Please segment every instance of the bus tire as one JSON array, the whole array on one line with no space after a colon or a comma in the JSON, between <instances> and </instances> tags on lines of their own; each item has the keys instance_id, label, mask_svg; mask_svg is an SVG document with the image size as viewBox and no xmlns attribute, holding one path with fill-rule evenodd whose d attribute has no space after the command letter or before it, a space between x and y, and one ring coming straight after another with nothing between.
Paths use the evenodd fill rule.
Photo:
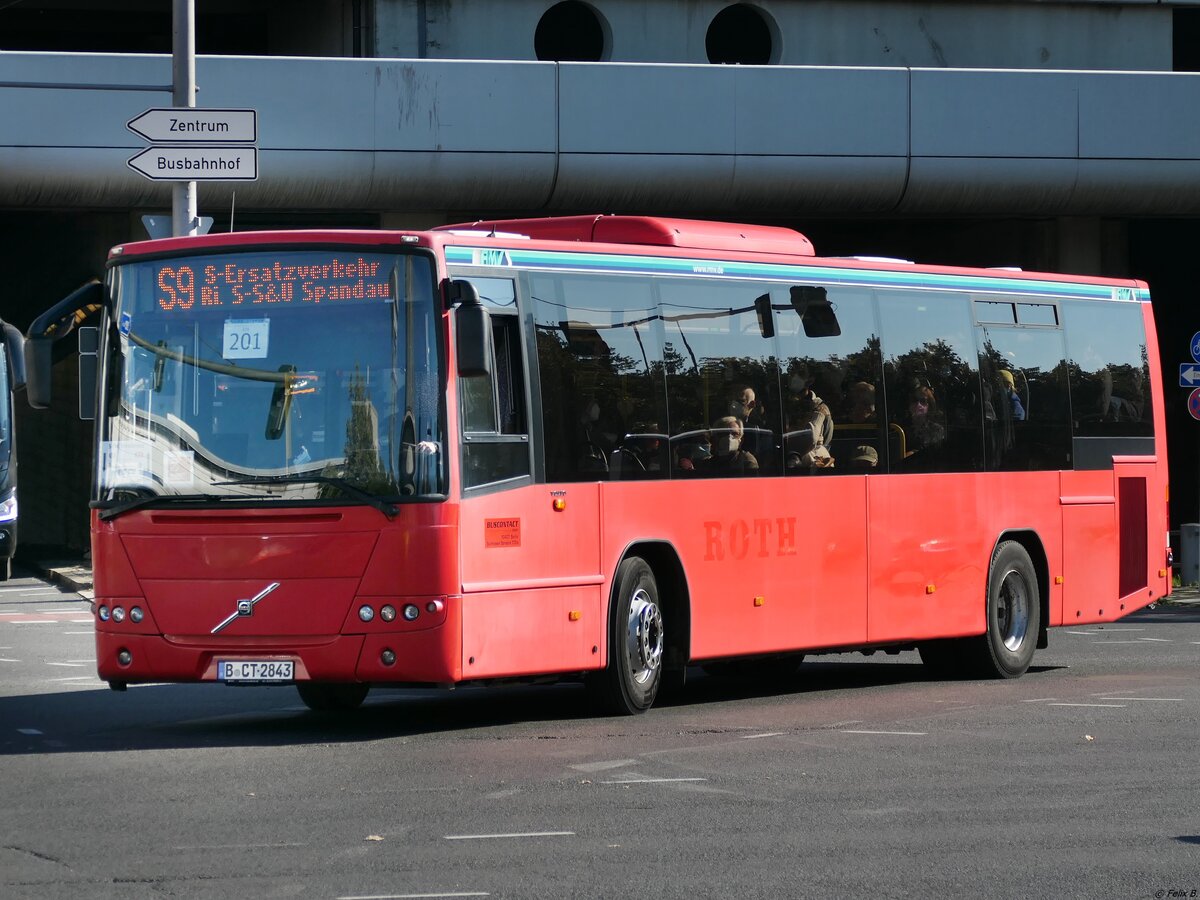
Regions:
<instances>
[{"instance_id":1,"label":"bus tire","mask_svg":"<svg viewBox=\"0 0 1200 900\"><path fill-rule=\"evenodd\" d=\"M296 683L300 698L310 710L322 712L341 712L355 710L363 703L370 689L369 684L351 683L335 683L306 681Z\"/></svg>"},{"instance_id":2,"label":"bus tire","mask_svg":"<svg viewBox=\"0 0 1200 900\"><path fill-rule=\"evenodd\" d=\"M997 678L1016 678L1025 673L1029 667L1035 650L1040 626L1040 599L1036 571L1026 549L1017 541L1002 541L993 555L988 578L986 633L977 639L973 660L980 675Z\"/></svg>"},{"instance_id":3,"label":"bus tire","mask_svg":"<svg viewBox=\"0 0 1200 900\"><path fill-rule=\"evenodd\" d=\"M589 689L597 705L605 712L620 715L633 715L645 712L653 705L663 678L664 665L665 631L656 580L650 566L641 557L628 557L617 568L608 629L608 665L604 670L593 673L588 680Z\"/></svg>"}]
</instances>

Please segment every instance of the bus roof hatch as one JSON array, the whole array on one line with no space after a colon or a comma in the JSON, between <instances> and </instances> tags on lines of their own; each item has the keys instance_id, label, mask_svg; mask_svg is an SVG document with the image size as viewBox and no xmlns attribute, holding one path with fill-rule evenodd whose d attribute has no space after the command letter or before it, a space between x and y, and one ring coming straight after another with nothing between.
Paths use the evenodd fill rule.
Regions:
<instances>
[{"instance_id":1,"label":"bus roof hatch","mask_svg":"<svg viewBox=\"0 0 1200 900\"><path fill-rule=\"evenodd\" d=\"M816 254L811 242L799 232L782 227L642 216L600 215L493 220L442 226L436 230L456 230L469 229L474 232L517 233L533 239L662 246L701 250L719 250L749 253L768 253L811 257Z\"/></svg>"}]
</instances>

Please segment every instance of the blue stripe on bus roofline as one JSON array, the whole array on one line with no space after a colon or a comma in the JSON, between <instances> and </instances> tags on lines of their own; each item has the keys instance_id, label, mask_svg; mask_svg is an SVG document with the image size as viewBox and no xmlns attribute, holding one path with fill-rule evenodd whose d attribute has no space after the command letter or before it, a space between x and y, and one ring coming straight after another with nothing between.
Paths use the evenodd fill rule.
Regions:
<instances>
[{"instance_id":1,"label":"blue stripe on bus roofline","mask_svg":"<svg viewBox=\"0 0 1200 900\"><path fill-rule=\"evenodd\" d=\"M910 287L1005 294L1039 295L1048 298L1073 298L1127 301L1149 301L1147 293L1132 286L1067 282L985 274L972 275L784 264L690 258L539 250L505 247L507 261L500 266L531 269L587 271L615 274L653 274L683 276L697 275L771 281L800 279L831 284L902 288ZM447 264L487 265L485 251L496 252L496 247L445 246Z\"/></svg>"}]
</instances>

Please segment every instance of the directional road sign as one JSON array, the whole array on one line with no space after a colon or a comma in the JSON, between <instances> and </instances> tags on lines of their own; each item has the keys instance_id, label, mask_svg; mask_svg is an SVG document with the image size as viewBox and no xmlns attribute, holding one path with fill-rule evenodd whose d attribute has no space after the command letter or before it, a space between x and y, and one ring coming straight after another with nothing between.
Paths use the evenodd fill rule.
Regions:
<instances>
[{"instance_id":1,"label":"directional road sign","mask_svg":"<svg viewBox=\"0 0 1200 900\"><path fill-rule=\"evenodd\" d=\"M223 109L180 107L176 108L154 108L147 110L127 123L127 128L151 142L185 144L212 143L254 143L257 138L257 112L252 109Z\"/></svg>"},{"instance_id":2,"label":"directional road sign","mask_svg":"<svg viewBox=\"0 0 1200 900\"><path fill-rule=\"evenodd\" d=\"M1194 363L1180 364L1180 373L1179 380L1180 386L1191 388L1200 386L1200 364Z\"/></svg>"},{"instance_id":3,"label":"directional road sign","mask_svg":"<svg viewBox=\"0 0 1200 900\"><path fill-rule=\"evenodd\" d=\"M126 162L129 166L151 180L188 182L195 181L248 181L257 179L257 149L253 147L181 146L153 146L142 151Z\"/></svg>"}]
</instances>

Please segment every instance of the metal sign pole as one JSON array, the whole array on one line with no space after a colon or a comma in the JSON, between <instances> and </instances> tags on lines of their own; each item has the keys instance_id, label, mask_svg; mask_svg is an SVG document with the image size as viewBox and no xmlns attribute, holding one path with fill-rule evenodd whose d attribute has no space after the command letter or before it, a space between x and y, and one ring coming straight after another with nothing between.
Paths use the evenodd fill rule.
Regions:
<instances>
[{"instance_id":1,"label":"metal sign pole","mask_svg":"<svg viewBox=\"0 0 1200 900\"><path fill-rule=\"evenodd\" d=\"M194 107L196 90L195 79L195 0L173 0L173 107ZM177 236L198 234L197 201L197 185L195 181L177 183L173 184L172 209L173 234Z\"/></svg>"}]
</instances>

